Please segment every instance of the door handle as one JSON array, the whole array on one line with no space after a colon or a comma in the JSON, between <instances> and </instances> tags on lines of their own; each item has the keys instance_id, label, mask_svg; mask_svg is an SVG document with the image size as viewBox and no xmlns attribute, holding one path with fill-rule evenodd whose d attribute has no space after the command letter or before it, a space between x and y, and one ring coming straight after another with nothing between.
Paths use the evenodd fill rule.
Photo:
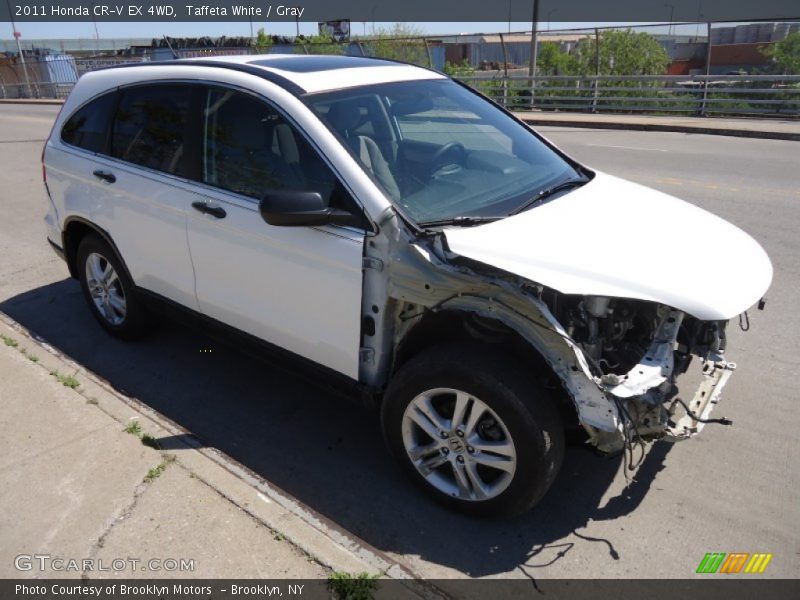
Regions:
<instances>
[{"instance_id":1,"label":"door handle","mask_svg":"<svg viewBox=\"0 0 800 600\"><path fill-rule=\"evenodd\" d=\"M204 202L198 202L192 202L192 207L202 213L210 215L218 219L224 218L227 213L222 207L210 205Z\"/></svg>"},{"instance_id":2,"label":"door handle","mask_svg":"<svg viewBox=\"0 0 800 600\"><path fill-rule=\"evenodd\" d=\"M113 183L117 180L113 173L101 170L94 170L93 175L109 183Z\"/></svg>"}]
</instances>

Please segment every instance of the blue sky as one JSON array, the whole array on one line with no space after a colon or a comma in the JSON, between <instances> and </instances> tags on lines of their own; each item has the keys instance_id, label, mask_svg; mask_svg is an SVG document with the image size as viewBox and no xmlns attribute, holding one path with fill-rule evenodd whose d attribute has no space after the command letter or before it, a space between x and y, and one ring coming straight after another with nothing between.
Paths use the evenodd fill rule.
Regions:
<instances>
[{"instance_id":1,"label":"blue sky","mask_svg":"<svg viewBox=\"0 0 800 600\"><path fill-rule=\"evenodd\" d=\"M222 36L250 36L250 22L200 23L126 23L117 23L97 23L97 32L100 38L151 38L166 35L177 37ZM91 22L83 23L31 23L18 23L17 28L22 35L21 40L32 39L95 38L95 24ZM417 23L413 25L428 34L443 34L508 31L509 22L489 22L485 23L465 22L453 22L451 23ZM285 23L271 22L265 23L253 22L253 31L263 26L268 33L280 35L295 35L296 23ZM540 22L539 30L610 25L601 23L555 23ZM372 28L372 23L352 22L352 30L355 35L369 34ZM299 22L300 34L317 34L317 22ZM0 23L0 39L11 39L12 35L11 23ZM530 30L530 22L511 22L511 31L521 31ZM389 27L391 23L375 23L376 27Z\"/></svg>"}]
</instances>

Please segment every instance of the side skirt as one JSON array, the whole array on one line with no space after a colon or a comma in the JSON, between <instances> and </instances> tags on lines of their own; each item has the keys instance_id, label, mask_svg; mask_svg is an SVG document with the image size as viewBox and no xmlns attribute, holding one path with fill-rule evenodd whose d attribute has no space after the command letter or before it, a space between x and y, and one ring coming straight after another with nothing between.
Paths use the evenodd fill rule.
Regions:
<instances>
[{"instance_id":1,"label":"side skirt","mask_svg":"<svg viewBox=\"0 0 800 600\"><path fill-rule=\"evenodd\" d=\"M324 390L331 392L371 409L376 408L380 401L380 390L358 382L340 373L271 343L179 304L152 291L137 287L135 291L138 298L150 309L169 319L191 328L199 328L211 337L220 342L301 377Z\"/></svg>"}]
</instances>

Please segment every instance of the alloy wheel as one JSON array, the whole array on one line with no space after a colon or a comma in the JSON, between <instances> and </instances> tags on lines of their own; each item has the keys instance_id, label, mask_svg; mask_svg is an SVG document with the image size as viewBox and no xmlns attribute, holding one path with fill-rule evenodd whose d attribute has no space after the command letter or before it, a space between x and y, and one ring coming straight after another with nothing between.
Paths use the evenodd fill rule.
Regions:
<instances>
[{"instance_id":1,"label":"alloy wheel","mask_svg":"<svg viewBox=\"0 0 800 600\"><path fill-rule=\"evenodd\" d=\"M403 415L402 434L405 450L414 467L433 487L451 497L469 501L484 501L499 496L510 484L516 471L517 459L515 446L507 427L493 410L485 403L471 394L451 388L435 388L417 395L408 405Z\"/></svg>"},{"instance_id":2,"label":"alloy wheel","mask_svg":"<svg viewBox=\"0 0 800 600\"><path fill-rule=\"evenodd\" d=\"M100 254L94 252L88 255L85 264L86 281L91 298L100 315L111 325L119 325L125 320L127 309L125 293L118 275L109 261Z\"/></svg>"}]
</instances>

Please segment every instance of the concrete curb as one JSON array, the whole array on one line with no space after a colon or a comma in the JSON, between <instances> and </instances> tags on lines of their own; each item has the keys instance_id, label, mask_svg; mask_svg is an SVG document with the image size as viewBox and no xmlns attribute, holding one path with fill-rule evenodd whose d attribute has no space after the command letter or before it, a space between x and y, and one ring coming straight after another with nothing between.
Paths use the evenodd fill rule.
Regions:
<instances>
[{"instance_id":1,"label":"concrete curb","mask_svg":"<svg viewBox=\"0 0 800 600\"><path fill-rule=\"evenodd\" d=\"M439 599L448 597L429 583L422 581L406 567L334 524L299 501L216 449L203 447L203 443L190 432L136 399L121 394L107 382L60 352L43 339L0 311L0 332L22 338L26 346L39 348L37 367L50 371L74 373L81 385L73 391L124 426L132 419L137 419L145 431L156 438L171 437L180 441L185 449L169 452L176 456L176 463L218 494L267 527L281 533L290 543L331 571L380 573L382 577L404 580L407 598Z\"/></svg>"},{"instance_id":2,"label":"concrete curb","mask_svg":"<svg viewBox=\"0 0 800 600\"><path fill-rule=\"evenodd\" d=\"M41 105L62 105L65 101L62 99L38 99L16 98L0 98L0 104L18 104Z\"/></svg>"},{"instance_id":3,"label":"concrete curb","mask_svg":"<svg viewBox=\"0 0 800 600\"><path fill-rule=\"evenodd\" d=\"M653 123L634 123L620 122L561 119L538 119L534 117L522 117L523 121L529 125L567 127L598 129L630 130L672 132L741 137L750 138L800 141L800 133L759 130L738 129L730 128Z\"/></svg>"}]
</instances>

